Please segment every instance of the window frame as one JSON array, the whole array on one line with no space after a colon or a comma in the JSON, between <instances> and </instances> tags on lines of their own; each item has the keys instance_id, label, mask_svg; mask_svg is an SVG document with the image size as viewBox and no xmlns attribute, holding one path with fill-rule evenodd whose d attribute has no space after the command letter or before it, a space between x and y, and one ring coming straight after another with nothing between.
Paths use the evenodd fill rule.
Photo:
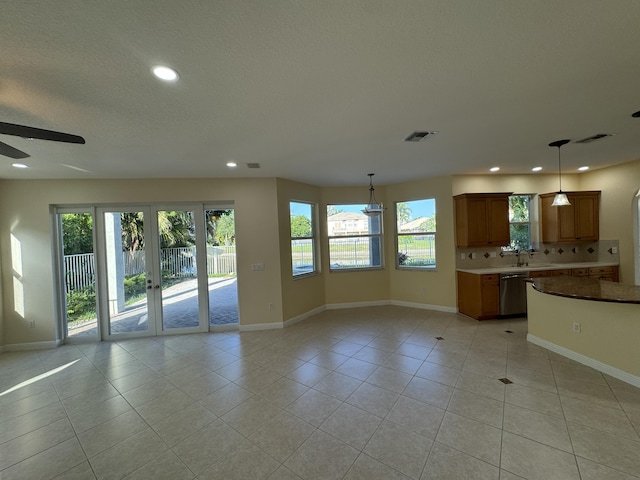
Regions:
<instances>
[{"instance_id":1,"label":"window frame","mask_svg":"<svg viewBox=\"0 0 640 480\"><path fill-rule=\"evenodd\" d=\"M367 218L367 231L370 233L360 234L330 235L329 220L329 215L327 215L326 225L327 229L327 257L329 261L329 272L333 273L338 272L370 271L375 270L382 270L385 268L384 261L384 239L383 220L384 212L376 216L368 216L361 214ZM333 266L331 254L331 240L340 239L352 239L357 239L362 238L369 239L369 253L370 257L377 254L379 258L379 265L360 265L339 267L337 268ZM365 208L366 204L354 203L349 203L333 204L326 204L327 212L330 207L334 207L338 209L345 207L349 208L358 207L360 210ZM371 233L371 224L372 220L378 218L379 226L379 233ZM376 238L378 243L377 252L373 251L377 248L372 246Z\"/></svg>"},{"instance_id":2,"label":"window frame","mask_svg":"<svg viewBox=\"0 0 640 480\"><path fill-rule=\"evenodd\" d=\"M395 235L396 269L407 270L433 271L437 270L437 251L436 247L437 239L437 220L436 221L436 227L434 231L430 231L426 230L422 231L400 232L398 217L398 204L425 201L433 201L434 209L434 216L437 218L437 202L435 197L434 197L409 200L403 200L394 202ZM400 251L401 238L406 237L413 237L417 235L433 236L433 253L434 263L431 265L406 265L401 263L401 249Z\"/></svg>"},{"instance_id":3,"label":"window frame","mask_svg":"<svg viewBox=\"0 0 640 480\"><path fill-rule=\"evenodd\" d=\"M320 268L318 242L318 238L317 203L298 200L289 200L289 212L290 250L292 279L299 279L319 274ZM310 207L311 236L294 236L291 229L294 215L291 214L292 210L292 204L304 205ZM295 273L295 268L293 252L294 242L301 240L310 240L311 248L312 270L299 273Z\"/></svg>"},{"instance_id":4,"label":"window frame","mask_svg":"<svg viewBox=\"0 0 640 480\"><path fill-rule=\"evenodd\" d=\"M533 248L532 231L533 208L535 203L534 200L535 194L530 194L526 193L518 194L513 194L509 195L509 214L511 210L511 197L528 197L528 221L524 222L511 222L511 215L509 215L509 230L510 242L508 246L503 246L501 250L504 251L516 251L525 249L529 250ZM521 248L517 248L512 245L514 241L512 235L512 225L528 225L528 246Z\"/></svg>"}]
</instances>

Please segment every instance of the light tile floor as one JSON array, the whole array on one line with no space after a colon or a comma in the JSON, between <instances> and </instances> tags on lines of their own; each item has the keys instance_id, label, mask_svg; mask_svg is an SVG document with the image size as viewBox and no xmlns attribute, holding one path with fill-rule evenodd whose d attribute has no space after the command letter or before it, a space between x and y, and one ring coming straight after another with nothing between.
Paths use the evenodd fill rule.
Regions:
<instances>
[{"instance_id":1,"label":"light tile floor","mask_svg":"<svg viewBox=\"0 0 640 480\"><path fill-rule=\"evenodd\" d=\"M453 314L397 307L375 307L327 311L282 330L204 334L137 339L112 343L69 345L47 351L0 354L0 479L13 479L281 479L417 479L640 479L640 390L526 342L526 319L478 322ZM508 378L514 383L503 385L499 378Z\"/></svg>"}]
</instances>

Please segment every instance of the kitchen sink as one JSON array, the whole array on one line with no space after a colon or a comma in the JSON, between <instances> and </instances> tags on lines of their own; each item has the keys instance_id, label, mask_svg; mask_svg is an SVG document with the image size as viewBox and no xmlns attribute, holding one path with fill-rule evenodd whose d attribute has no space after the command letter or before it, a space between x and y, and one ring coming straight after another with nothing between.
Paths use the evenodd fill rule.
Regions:
<instances>
[{"instance_id":1,"label":"kitchen sink","mask_svg":"<svg viewBox=\"0 0 640 480\"><path fill-rule=\"evenodd\" d=\"M553 264L547 263L530 263L528 264L519 265L515 264L512 264L511 267L521 268L525 269L536 268L540 268L549 267L553 266Z\"/></svg>"}]
</instances>

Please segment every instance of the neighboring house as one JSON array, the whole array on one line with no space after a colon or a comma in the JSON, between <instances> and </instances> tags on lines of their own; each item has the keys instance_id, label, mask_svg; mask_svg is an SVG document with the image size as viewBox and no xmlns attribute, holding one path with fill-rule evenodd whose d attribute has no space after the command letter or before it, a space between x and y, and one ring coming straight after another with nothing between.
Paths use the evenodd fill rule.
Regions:
<instances>
[{"instance_id":1,"label":"neighboring house","mask_svg":"<svg viewBox=\"0 0 640 480\"><path fill-rule=\"evenodd\" d=\"M328 236L354 235L363 235L368 234L368 217L364 214L353 212L341 212L327 217Z\"/></svg>"},{"instance_id":2,"label":"neighboring house","mask_svg":"<svg viewBox=\"0 0 640 480\"><path fill-rule=\"evenodd\" d=\"M398 226L399 233L423 232L425 228L421 228L421 225L428 220L428 217L418 217L418 218Z\"/></svg>"}]
</instances>

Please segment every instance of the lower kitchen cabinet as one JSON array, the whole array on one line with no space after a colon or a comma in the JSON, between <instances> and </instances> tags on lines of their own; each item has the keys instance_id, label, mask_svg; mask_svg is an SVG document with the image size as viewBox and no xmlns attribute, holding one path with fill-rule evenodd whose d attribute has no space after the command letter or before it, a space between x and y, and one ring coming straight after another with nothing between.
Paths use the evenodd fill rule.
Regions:
<instances>
[{"instance_id":1,"label":"lower kitchen cabinet","mask_svg":"<svg viewBox=\"0 0 640 480\"><path fill-rule=\"evenodd\" d=\"M457 272L458 296L458 308L459 312L475 319L479 320L483 320L495 318L499 315L500 309L499 274L487 274L481 275L464 272Z\"/></svg>"},{"instance_id":2,"label":"lower kitchen cabinet","mask_svg":"<svg viewBox=\"0 0 640 480\"><path fill-rule=\"evenodd\" d=\"M619 280L619 268L616 266L606 266L604 267L594 267L588 268L572 269L572 276L585 277L593 279L597 279L609 281L618 282Z\"/></svg>"}]
</instances>

